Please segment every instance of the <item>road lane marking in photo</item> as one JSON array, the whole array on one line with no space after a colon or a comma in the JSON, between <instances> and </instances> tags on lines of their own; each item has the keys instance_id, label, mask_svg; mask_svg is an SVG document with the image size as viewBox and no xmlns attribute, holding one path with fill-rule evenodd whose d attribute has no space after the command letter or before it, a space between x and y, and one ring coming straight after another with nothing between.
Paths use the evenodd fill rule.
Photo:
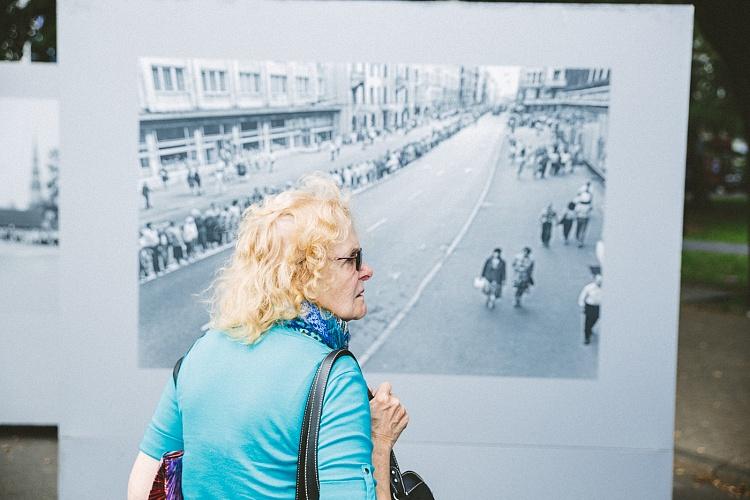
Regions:
<instances>
[{"instance_id":1,"label":"road lane marking in photo","mask_svg":"<svg viewBox=\"0 0 750 500\"><path fill-rule=\"evenodd\" d=\"M412 201L418 197L424 191L420 190L418 190L413 193L413 194L409 196L408 200L411 201Z\"/></svg>"},{"instance_id":2,"label":"road lane marking in photo","mask_svg":"<svg viewBox=\"0 0 750 500\"><path fill-rule=\"evenodd\" d=\"M382 219L368 228L367 228L366 232L368 233L372 232L379 227L385 223L386 223L387 219L388 218L382 218Z\"/></svg>"},{"instance_id":3,"label":"road lane marking in photo","mask_svg":"<svg viewBox=\"0 0 750 500\"><path fill-rule=\"evenodd\" d=\"M495 175L500 158L500 150L503 143L502 138L496 145L490 158L491 165L489 174L485 183L484 187L464 225L438 261L422 280L413 296L391 321L381 333L358 359L360 366L363 367L384 344L405 317L416 304L427 287L464 237L485 200Z\"/></svg>"}]
</instances>

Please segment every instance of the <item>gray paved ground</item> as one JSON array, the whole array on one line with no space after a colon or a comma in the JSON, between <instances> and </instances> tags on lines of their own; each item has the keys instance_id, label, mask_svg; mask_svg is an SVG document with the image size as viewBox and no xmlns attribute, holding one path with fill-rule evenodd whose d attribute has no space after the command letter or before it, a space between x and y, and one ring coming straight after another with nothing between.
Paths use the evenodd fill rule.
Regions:
<instances>
[{"instance_id":1,"label":"gray paved ground","mask_svg":"<svg viewBox=\"0 0 750 500\"><path fill-rule=\"evenodd\" d=\"M0 498L11 500L49 500L57 498L57 466L58 460L56 431L49 428L0 427Z\"/></svg>"},{"instance_id":2,"label":"gray paved ground","mask_svg":"<svg viewBox=\"0 0 750 500\"><path fill-rule=\"evenodd\" d=\"M709 241L689 240L683 240L683 250L698 251L717 253L740 255L748 255L748 246L743 243L737 244Z\"/></svg>"}]
</instances>

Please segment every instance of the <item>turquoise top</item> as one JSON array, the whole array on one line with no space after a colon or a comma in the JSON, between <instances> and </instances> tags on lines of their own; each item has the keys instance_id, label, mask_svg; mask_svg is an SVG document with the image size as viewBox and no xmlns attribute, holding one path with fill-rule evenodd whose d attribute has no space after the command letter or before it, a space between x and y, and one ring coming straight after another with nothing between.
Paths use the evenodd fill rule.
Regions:
<instances>
[{"instance_id":1,"label":"turquoise top","mask_svg":"<svg viewBox=\"0 0 750 500\"><path fill-rule=\"evenodd\" d=\"M140 446L142 452L157 460L167 451L184 450L182 478L184 498L291 499L295 497L297 456L305 403L317 366L332 349L316 340L281 326L274 326L256 344L246 345L236 341L219 331L210 331L197 341L185 358L175 387L171 375ZM336 361L331 373L324 401L319 437L318 460L321 500L375 500L375 482L373 477L370 411L366 384L358 364L349 356Z\"/></svg>"}]
</instances>

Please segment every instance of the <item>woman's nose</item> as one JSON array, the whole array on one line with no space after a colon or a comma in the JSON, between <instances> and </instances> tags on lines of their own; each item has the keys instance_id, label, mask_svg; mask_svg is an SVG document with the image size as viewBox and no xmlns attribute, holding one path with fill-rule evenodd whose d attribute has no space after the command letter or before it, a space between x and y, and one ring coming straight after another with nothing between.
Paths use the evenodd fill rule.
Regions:
<instances>
[{"instance_id":1,"label":"woman's nose","mask_svg":"<svg viewBox=\"0 0 750 500\"><path fill-rule=\"evenodd\" d=\"M364 263L363 263L360 270L359 275L359 280L364 281L366 281L373 277L374 271L368 264Z\"/></svg>"}]
</instances>

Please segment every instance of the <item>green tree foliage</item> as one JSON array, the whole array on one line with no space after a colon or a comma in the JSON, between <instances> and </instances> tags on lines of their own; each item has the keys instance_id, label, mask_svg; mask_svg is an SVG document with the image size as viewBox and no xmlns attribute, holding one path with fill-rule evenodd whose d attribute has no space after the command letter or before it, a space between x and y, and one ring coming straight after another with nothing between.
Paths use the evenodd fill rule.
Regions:
<instances>
[{"instance_id":1,"label":"green tree foliage","mask_svg":"<svg viewBox=\"0 0 750 500\"><path fill-rule=\"evenodd\" d=\"M691 77L686 182L686 190L692 204L705 205L708 201L708 195L723 183L725 177L733 172L738 160L732 152L731 147L732 139L744 135L743 118L734 94L728 70L723 60L703 35L697 21L694 30Z\"/></svg>"},{"instance_id":2,"label":"green tree foliage","mask_svg":"<svg viewBox=\"0 0 750 500\"><path fill-rule=\"evenodd\" d=\"M703 127L717 132L725 131L734 136L743 135L742 119L737 104L729 86L727 69L723 61L702 34L697 22L694 31L691 79L690 114L690 122L693 127Z\"/></svg>"},{"instance_id":3,"label":"green tree foliage","mask_svg":"<svg viewBox=\"0 0 750 500\"><path fill-rule=\"evenodd\" d=\"M0 0L0 60L18 61L24 56L24 47L29 44L31 61L44 62L56 62L57 58L56 11L56 0Z\"/></svg>"}]
</instances>

